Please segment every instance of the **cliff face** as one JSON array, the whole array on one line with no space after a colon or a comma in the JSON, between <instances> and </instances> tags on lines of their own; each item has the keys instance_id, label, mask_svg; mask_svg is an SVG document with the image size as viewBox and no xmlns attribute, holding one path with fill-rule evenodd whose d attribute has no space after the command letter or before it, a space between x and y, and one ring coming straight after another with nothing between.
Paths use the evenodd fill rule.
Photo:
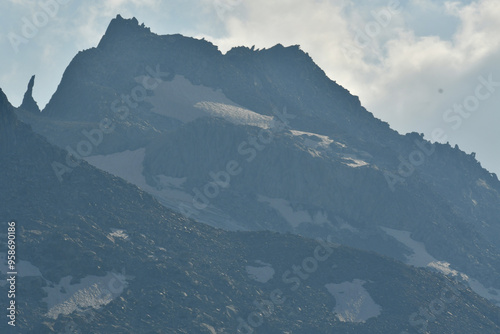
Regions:
<instances>
[{"instance_id":1,"label":"cliff face","mask_svg":"<svg viewBox=\"0 0 500 334\"><path fill-rule=\"evenodd\" d=\"M409 246L388 235L383 228L387 227L412 234L410 240L421 242L432 256L477 279L488 288L500 289L500 201L500 183L496 176L481 167L474 157L448 145L431 144L415 133L402 136L362 107L358 99L328 77L300 47L278 45L265 51L238 47L223 55L212 43L179 35L157 36L134 19L128 20L118 16L111 24L97 47L79 53L70 63L56 92L40 116L18 110L18 116L55 145L76 150L79 144L90 139L84 133L98 129L102 119L112 120L113 131L93 138L98 144L92 145L88 160L103 169L124 178L157 197L166 206L180 212L180 204L188 205L195 218L217 227L250 230L268 229L316 237L331 234L337 242L382 253L404 261L412 254ZM212 198L198 196L213 180L212 173L225 170L230 161L237 161L243 170ZM132 177L124 171L126 152L131 152L140 160ZM281 129L273 131L271 140L267 132L281 122Z\"/></svg>"}]
</instances>

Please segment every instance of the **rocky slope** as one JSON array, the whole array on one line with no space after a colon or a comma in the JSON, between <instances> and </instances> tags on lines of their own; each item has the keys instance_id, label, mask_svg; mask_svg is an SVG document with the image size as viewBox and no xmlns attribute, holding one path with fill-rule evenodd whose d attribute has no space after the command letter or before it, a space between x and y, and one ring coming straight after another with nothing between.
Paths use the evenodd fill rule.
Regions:
<instances>
[{"instance_id":1,"label":"rocky slope","mask_svg":"<svg viewBox=\"0 0 500 334\"><path fill-rule=\"evenodd\" d=\"M286 331L296 333L398 333L406 331L430 330L442 333L497 333L500 329L498 310L453 279L404 265L381 256L289 234L283 235L270 232L227 232L194 222L166 209L150 196L134 186L82 162L61 183L54 177L51 163L66 158L66 152L51 145L15 117L13 108L0 90L0 167L2 231L7 231L7 220L16 222L17 276L17 314L15 330L2 321L0 327L3 333L279 333ZM1 276L4 281L7 267L1 266ZM3 240L0 249L8 249ZM3 294L2 305L7 301Z\"/></svg>"}]
</instances>

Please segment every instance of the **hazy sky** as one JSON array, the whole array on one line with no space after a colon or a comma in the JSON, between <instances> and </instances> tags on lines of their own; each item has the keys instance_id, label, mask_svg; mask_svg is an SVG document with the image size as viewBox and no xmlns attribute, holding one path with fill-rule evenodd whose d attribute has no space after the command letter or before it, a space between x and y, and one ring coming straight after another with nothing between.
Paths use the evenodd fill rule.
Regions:
<instances>
[{"instance_id":1,"label":"hazy sky","mask_svg":"<svg viewBox=\"0 0 500 334\"><path fill-rule=\"evenodd\" d=\"M97 46L110 20L119 14L126 18L135 17L158 34L180 33L210 40L224 52L234 46L270 47L278 43L286 45L299 44L331 78L358 96L367 109L402 133L413 131L424 133L431 141L433 131L442 130L449 141L469 153L475 151L483 166L500 175L500 153L495 144L500 142L500 114L497 107L500 103L500 0L458 1L411 0L407 1L387 0L146 0L2 0L0 4L0 86L15 106L19 106L31 75L37 74L34 95L42 109L56 89L65 68L78 51Z\"/></svg>"}]
</instances>

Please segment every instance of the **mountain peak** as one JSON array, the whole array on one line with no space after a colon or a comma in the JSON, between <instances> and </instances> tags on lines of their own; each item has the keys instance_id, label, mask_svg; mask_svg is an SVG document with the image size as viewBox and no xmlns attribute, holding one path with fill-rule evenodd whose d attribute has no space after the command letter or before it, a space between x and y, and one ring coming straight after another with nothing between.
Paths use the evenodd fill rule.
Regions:
<instances>
[{"instance_id":1,"label":"mountain peak","mask_svg":"<svg viewBox=\"0 0 500 334\"><path fill-rule=\"evenodd\" d=\"M116 18L112 19L107 29L105 34L102 38L97 48L105 47L114 41L125 37L129 39L131 35L138 35L149 34L151 33L150 29L143 24L139 24L138 20L134 16L130 19L123 18L119 13Z\"/></svg>"},{"instance_id":2,"label":"mountain peak","mask_svg":"<svg viewBox=\"0 0 500 334\"><path fill-rule=\"evenodd\" d=\"M35 75L33 75L30 80L28 84L27 91L26 91L21 105L20 108L30 112L38 113L41 111L40 110L37 104L32 95L34 83L35 81Z\"/></svg>"}]
</instances>

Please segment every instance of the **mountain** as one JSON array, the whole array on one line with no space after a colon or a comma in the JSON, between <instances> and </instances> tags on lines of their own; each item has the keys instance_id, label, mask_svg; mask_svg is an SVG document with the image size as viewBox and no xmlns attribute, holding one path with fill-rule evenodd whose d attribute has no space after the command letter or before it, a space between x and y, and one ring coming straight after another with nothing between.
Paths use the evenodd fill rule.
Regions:
<instances>
[{"instance_id":1,"label":"mountain","mask_svg":"<svg viewBox=\"0 0 500 334\"><path fill-rule=\"evenodd\" d=\"M373 251L413 265L446 272L454 270L467 276L469 285L484 297L500 306L500 183L496 175L485 170L475 158L447 144L431 143L416 133L400 135L361 106L359 99L329 78L300 47L278 45L270 49L259 50L237 47L223 54L210 42L177 35L158 36L136 20L116 16L97 47L80 52L69 65L57 90L41 114L18 108L17 116L54 144L70 152L70 163L60 158L53 167L53 177L64 183L78 167L72 159L82 159L131 183L154 196L166 207L212 226L229 230L268 230L292 233L313 238L331 235L333 241L352 247Z\"/></svg>"},{"instance_id":2,"label":"mountain","mask_svg":"<svg viewBox=\"0 0 500 334\"><path fill-rule=\"evenodd\" d=\"M81 161L61 182L54 176L53 163L66 160L69 153L52 145L17 118L5 95L0 90L0 167L1 200L0 216L16 223L17 273L15 284L17 313L15 332L4 320L0 324L2 333L289 333L402 333L428 330L443 333L498 333L500 326L499 310L464 286L459 274L445 276L409 266L379 255L330 243L330 236L317 241L294 235L269 232L228 232L195 222L165 208L151 196L133 185ZM6 282L7 262L0 267L2 281ZM0 249L7 249L7 236L3 235ZM1 220L2 231L7 231L8 220ZM2 305L8 305L7 295L2 294Z\"/></svg>"}]
</instances>

